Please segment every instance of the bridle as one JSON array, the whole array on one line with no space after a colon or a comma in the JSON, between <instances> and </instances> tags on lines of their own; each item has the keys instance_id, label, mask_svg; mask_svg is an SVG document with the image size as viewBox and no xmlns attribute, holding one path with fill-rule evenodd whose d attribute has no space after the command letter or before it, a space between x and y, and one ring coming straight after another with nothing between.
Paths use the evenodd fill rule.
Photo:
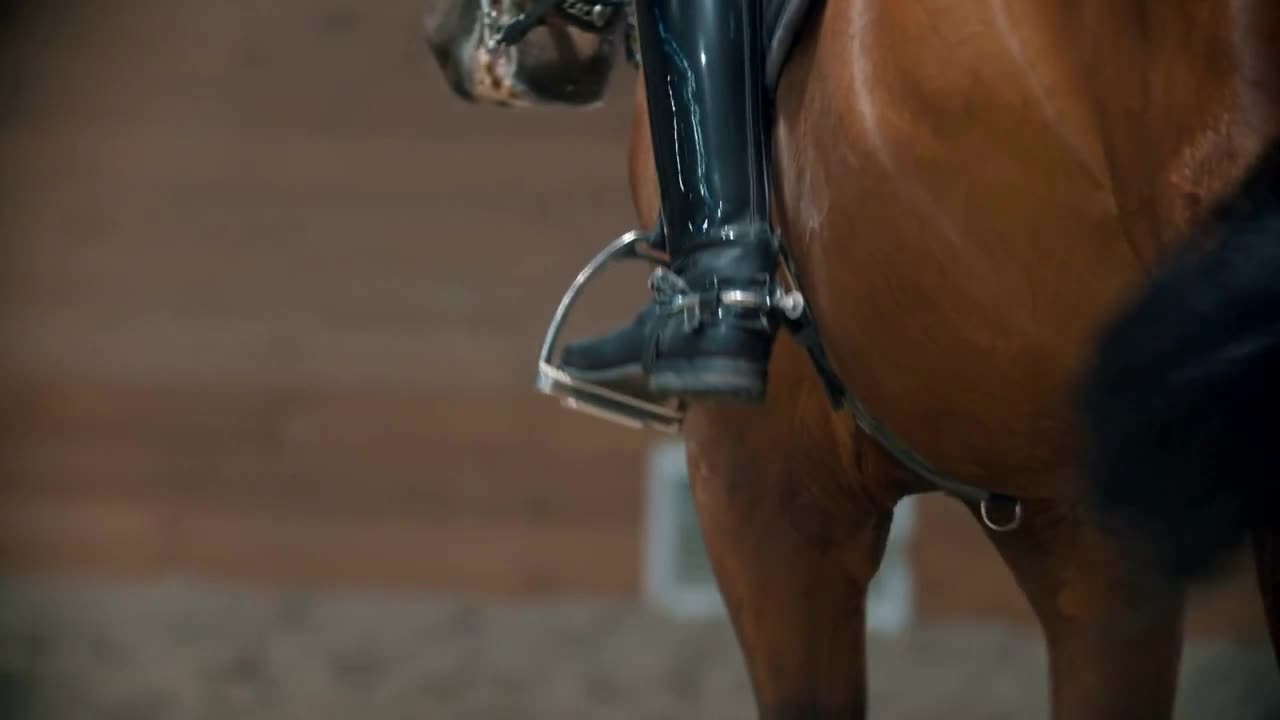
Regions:
<instances>
[{"instance_id":1,"label":"bridle","mask_svg":"<svg viewBox=\"0 0 1280 720\"><path fill-rule=\"evenodd\" d=\"M624 19L628 32L624 40L627 60L636 65L638 54L634 49L632 0L476 0L466 4L469 11L465 49L469 60L461 65L471 74L468 97L506 106L522 107L541 102L564 102L571 105L590 105L599 99L592 93L606 82L618 38L618 29ZM552 29L555 46L563 51L562 43L570 33L596 37L597 49L587 54L592 74L564 78L562 86L553 86L562 80L543 76L539 84L526 71L526 58L519 47L532 31L545 26Z\"/></svg>"},{"instance_id":2,"label":"bridle","mask_svg":"<svg viewBox=\"0 0 1280 720\"><path fill-rule=\"evenodd\" d=\"M611 30L620 15L631 6L630 0L532 0L532 4L525 7L526 3L519 0L479 0L482 14L482 39L486 47L493 48L515 46L532 30L544 24L554 14L569 24L587 32L601 34Z\"/></svg>"}]
</instances>

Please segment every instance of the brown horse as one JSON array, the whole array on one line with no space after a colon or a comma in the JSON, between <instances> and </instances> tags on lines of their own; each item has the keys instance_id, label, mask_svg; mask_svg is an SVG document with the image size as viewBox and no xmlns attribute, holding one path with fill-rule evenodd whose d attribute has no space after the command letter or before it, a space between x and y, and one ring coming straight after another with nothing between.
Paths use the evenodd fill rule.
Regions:
<instances>
[{"instance_id":1,"label":"brown horse","mask_svg":"<svg viewBox=\"0 0 1280 720\"><path fill-rule=\"evenodd\" d=\"M1023 522L1015 531L988 533L1044 626L1050 658L1054 718L1170 718L1181 650L1184 589L1154 571L1137 545L1102 529L1087 509L1086 444L1077 391L1101 330L1144 288L1148 277L1217 199L1227 194L1280 127L1278 4L1272 0L915 0L824 0L806 19L778 85L773 143L777 221L833 367L870 415L945 478L1019 499ZM846 414L832 409L805 353L783 336L772 361L768 399L761 408L694 404L684 422L689 467L706 544L749 669L761 718L848 718L865 716L864 594L879 562L896 503L909 494L935 489ZM659 209L642 91L637 91L630 171L639 221L651 227ZM443 32L435 25L437 56L459 78L475 72L464 56L440 51Z\"/></svg>"}]
</instances>

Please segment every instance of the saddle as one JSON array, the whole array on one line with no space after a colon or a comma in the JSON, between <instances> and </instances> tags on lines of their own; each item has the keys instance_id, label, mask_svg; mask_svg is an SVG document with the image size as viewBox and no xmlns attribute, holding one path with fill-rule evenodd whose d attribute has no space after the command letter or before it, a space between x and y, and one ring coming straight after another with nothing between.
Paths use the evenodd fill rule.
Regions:
<instances>
[{"instance_id":1,"label":"saddle","mask_svg":"<svg viewBox=\"0 0 1280 720\"><path fill-rule=\"evenodd\" d=\"M812 12L818 11L824 0L765 0L765 35L770 38L766 64L766 77L768 92L772 95L776 94L777 84L795 43L797 36Z\"/></svg>"}]
</instances>

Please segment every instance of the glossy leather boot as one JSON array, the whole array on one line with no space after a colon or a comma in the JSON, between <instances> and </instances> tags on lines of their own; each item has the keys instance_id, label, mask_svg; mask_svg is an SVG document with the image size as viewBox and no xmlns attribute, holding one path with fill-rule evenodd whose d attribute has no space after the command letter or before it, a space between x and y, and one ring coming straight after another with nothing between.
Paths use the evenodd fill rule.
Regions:
<instances>
[{"instance_id":1,"label":"glossy leather boot","mask_svg":"<svg viewBox=\"0 0 1280 720\"><path fill-rule=\"evenodd\" d=\"M636 19L663 218L662 230L672 265L658 270L650 282L655 298L629 325L609 335L566 345L560 366L572 376L606 386L642 387L659 396L711 396L759 403L764 397L768 362L777 327L772 302L777 250L770 223L765 121L765 55L761 0L636 0Z\"/></svg>"}]
</instances>

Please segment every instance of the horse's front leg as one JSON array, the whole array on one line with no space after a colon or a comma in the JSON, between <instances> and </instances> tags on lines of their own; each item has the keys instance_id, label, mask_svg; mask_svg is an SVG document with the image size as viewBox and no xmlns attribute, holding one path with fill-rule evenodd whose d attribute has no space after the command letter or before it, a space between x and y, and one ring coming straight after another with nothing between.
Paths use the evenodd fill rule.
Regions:
<instances>
[{"instance_id":1,"label":"horse's front leg","mask_svg":"<svg viewBox=\"0 0 1280 720\"><path fill-rule=\"evenodd\" d=\"M708 553L746 661L761 718L785 719L863 718L866 714L865 592L880 560L891 517L890 503L873 501L859 489L862 478L845 468L831 428L806 429L803 414L795 412L796 395L790 395L789 407L771 407L761 412L746 410L703 410L693 413L688 425L690 476ZM854 454L872 454L871 448L856 448ZM770 397L779 398L788 392L777 388ZM820 406L822 399L815 393L809 396Z\"/></svg>"},{"instance_id":2,"label":"horse's front leg","mask_svg":"<svg viewBox=\"0 0 1280 720\"><path fill-rule=\"evenodd\" d=\"M1173 714L1182 644L1182 614L1186 594L1180 589L1154 579L1134 551L1090 524L1075 504L1045 502L1027 504L1023 527L1008 533L988 533L1028 598L1043 627L1048 646L1054 720L1169 719Z\"/></svg>"},{"instance_id":3,"label":"horse's front leg","mask_svg":"<svg viewBox=\"0 0 1280 720\"><path fill-rule=\"evenodd\" d=\"M766 403L760 407L698 406L686 420L690 477L708 554L746 661L761 718L807 720L864 718L866 714L865 593L880 561L896 494L887 489L898 470L870 440L853 433L843 417L833 414L806 356L785 336L779 336L774 354ZM659 208L642 81L638 77L630 160L633 196L638 216L648 228L656 223Z\"/></svg>"}]
</instances>

